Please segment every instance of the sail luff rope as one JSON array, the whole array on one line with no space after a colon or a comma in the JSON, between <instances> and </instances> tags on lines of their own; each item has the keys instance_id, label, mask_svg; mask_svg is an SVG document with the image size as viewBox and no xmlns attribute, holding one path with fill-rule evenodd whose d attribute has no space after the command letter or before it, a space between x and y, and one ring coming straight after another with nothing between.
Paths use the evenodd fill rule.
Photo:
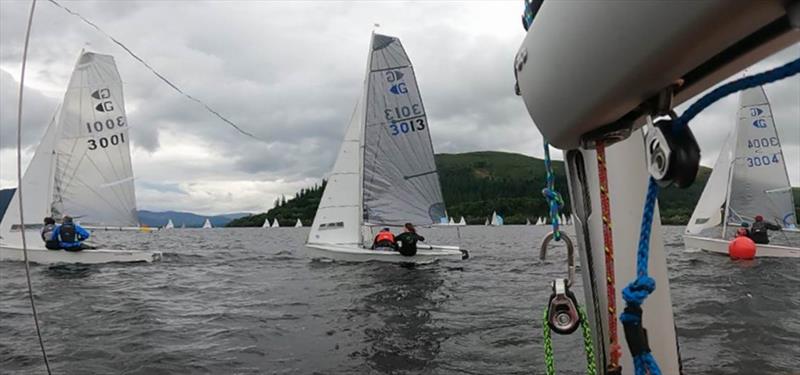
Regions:
<instances>
[{"instance_id":1,"label":"sail luff rope","mask_svg":"<svg viewBox=\"0 0 800 375\"><path fill-rule=\"evenodd\" d=\"M620 372L619 360L621 355L617 329L616 314L616 298L613 237L612 231L611 210L606 162L605 143L599 140L596 145L597 163L600 191L604 245L606 279L607 299L608 320L610 351L610 362L608 365L609 372Z\"/></svg>"},{"instance_id":2,"label":"sail luff rope","mask_svg":"<svg viewBox=\"0 0 800 375\"><path fill-rule=\"evenodd\" d=\"M623 299L627 302L625 310L620 316L620 320L626 328L626 339L630 331L640 340L634 344L628 339L629 350L632 352L636 375L643 375L649 372L650 375L661 375L660 370L646 343L646 339L642 322L642 311L641 306L647 298L655 289L655 280L648 276L649 241L653 218L659 190L659 186L655 179L650 176L642 218L641 230L637 252L637 278L622 290ZM688 126L689 121L703 110L719 100L733 93L787 78L800 73L800 57L779 67L751 76L741 78L718 87L696 101L680 116L674 122L673 131L680 132L681 128Z\"/></svg>"},{"instance_id":3,"label":"sail luff rope","mask_svg":"<svg viewBox=\"0 0 800 375\"><path fill-rule=\"evenodd\" d=\"M183 90L160 73L148 63L136 54L124 44L106 32L97 25L80 14L61 4L54 0L48 0L48 1L69 14L76 17L102 34L119 46L158 78L186 98L199 104L207 111L235 129L235 130L244 135L259 141L266 142L266 141L243 129L234 122L223 115L201 100L188 93Z\"/></svg>"},{"instance_id":4,"label":"sail luff rope","mask_svg":"<svg viewBox=\"0 0 800 375\"><path fill-rule=\"evenodd\" d=\"M24 85L27 57L34 12L35 12L36 0L32 0L26 31L23 50L19 90L18 106L17 110L17 159L16 163L18 184L17 190L20 224L20 232L21 236L26 279L31 308L36 332L44 363L47 373L51 374L48 357L41 332L33 291L30 273L30 266L27 249L23 203L23 187L22 183L23 177L21 164L22 136L21 138L22 126L22 118Z\"/></svg>"}]
</instances>

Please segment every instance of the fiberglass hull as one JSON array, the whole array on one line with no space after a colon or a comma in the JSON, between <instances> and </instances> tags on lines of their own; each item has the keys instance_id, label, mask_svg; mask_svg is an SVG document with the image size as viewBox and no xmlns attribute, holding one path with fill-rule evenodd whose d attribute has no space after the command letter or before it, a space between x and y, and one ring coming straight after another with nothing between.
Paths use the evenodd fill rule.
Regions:
<instances>
[{"instance_id":1,"label":"fiberglass hull","mask_svg":"<svg viewBox=\"0 0 800 375\"><path fill-rule=\"evenodd\" d=\"M729 240L686 235L684 235L685 248L698 249L728 255ZM800 257L800 248L783 245L765 244L757 244L756 257Z\"/></svg>"},{"instance_id":2,"label":"fiberglass hull","mask_svg":"<svg viewBox=\"0 0 800 375\"><path fill-rule=\"evenodd\" d=\"M418 251L416 255L412 256L404 256L397 252L391 251L373 250L351 245L318 244L308 243L306 249L312 259L328 259L336 261L353 262L367 262L372 261L398 263L408 263L423 264L432 263L441 259L459 261L469 258L468 252L455 246L438 246L434 245L418 246Z\"/></svg>"}]
</instances>

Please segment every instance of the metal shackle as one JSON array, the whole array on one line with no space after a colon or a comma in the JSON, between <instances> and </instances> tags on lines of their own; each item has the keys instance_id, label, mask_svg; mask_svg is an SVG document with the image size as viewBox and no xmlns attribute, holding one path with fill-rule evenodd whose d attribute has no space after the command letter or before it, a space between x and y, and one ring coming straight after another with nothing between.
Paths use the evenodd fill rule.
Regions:
<instances>
[{"instance_id":1,"label":"metal shackle","mask_svg":"<svg viewBox=\"0 0 800 375\"><path fill-rule=\"evenodd\" d=\"M560 231L560 237L564 242L567 248L568 277L566 286L568 287L572 285L575 278L576 270L574 255L574 247L572 241L566 233ZM545 260L548 246L555 236L555 232L550 232L543 238L540 248L540 260Z\"/></svg>"}]
</instances>

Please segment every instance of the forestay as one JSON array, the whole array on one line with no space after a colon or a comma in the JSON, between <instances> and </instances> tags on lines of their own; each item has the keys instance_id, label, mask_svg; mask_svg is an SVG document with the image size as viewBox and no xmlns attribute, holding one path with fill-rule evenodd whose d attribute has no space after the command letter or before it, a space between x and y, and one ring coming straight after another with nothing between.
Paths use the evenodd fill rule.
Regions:
<instances>
[{"instance_id":1,"label":"forestay","mask_svg":"<svg viewBox=\"0 0 800 375\"><path fill-rule=\"evenodd\" d=\"M441 222L441 218L445 217L445 211L426 114L420 95L412 65L398 38L374 34L370 58L366 99L363 169L363 212L365 223L399 225L409 222L419 225L429 225Z\"/></svg>"}]
</instances>

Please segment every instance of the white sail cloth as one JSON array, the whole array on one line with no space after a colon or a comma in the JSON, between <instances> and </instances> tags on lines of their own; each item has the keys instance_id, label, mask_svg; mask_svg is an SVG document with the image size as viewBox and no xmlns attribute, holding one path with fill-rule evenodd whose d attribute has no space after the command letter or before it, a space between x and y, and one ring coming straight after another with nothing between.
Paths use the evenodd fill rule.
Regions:
<instances>
[{"instance_id":1,"label":"white sail cloth","mask_svg":"<svg viewBox=\"0 0 800 375\"><path fill-rule=\"evenodd\" d=\"M793 199L785 162L769 103L762 87L756 87L742 92L740 96L740 107L736 126L722 149L709 179L687 227L686 232L690 234L698 234L704 230L718 226L725 220L730 224L752 223L757 215L763 216L765 220L787 227L797 226ZM727 212L724 211L727 201Z\"/></svg>"},{"instance_id":2,"label":"white sail cloth","mask_svg":"<svg viewBox=\"0 0 800 375\"><path fill-rule=\"evenodd\" d=\"M363 92L350 121L337 159L329 178L308 237L308 243L341 244L361 244L363 236L361 228L365 225L402 225L409 222L419 225L439 224L446 215L429 132L429 128L413 69L399 39L373 33Z\"/></svg>"},{"instance_id":3,"label":"white sail cloth","mask_svg":"<svg viewBox=\"0 0 800 375\"><path fill-rule=\"evenodd\" d=\"M130 149L130 141L121 80L112 56L86 52L82 52L73 71L63 102L49 126L23 178L26 216L34 223L39 223L44 216L60 217L64 215L71 215L84 225L125 227L138 226L138 221ZM6 214L0 227L0 233L6 233L18 223L18 217ZM12 213L19 209L15 198L7 212Z\"/></svg>"}]
</instances>

